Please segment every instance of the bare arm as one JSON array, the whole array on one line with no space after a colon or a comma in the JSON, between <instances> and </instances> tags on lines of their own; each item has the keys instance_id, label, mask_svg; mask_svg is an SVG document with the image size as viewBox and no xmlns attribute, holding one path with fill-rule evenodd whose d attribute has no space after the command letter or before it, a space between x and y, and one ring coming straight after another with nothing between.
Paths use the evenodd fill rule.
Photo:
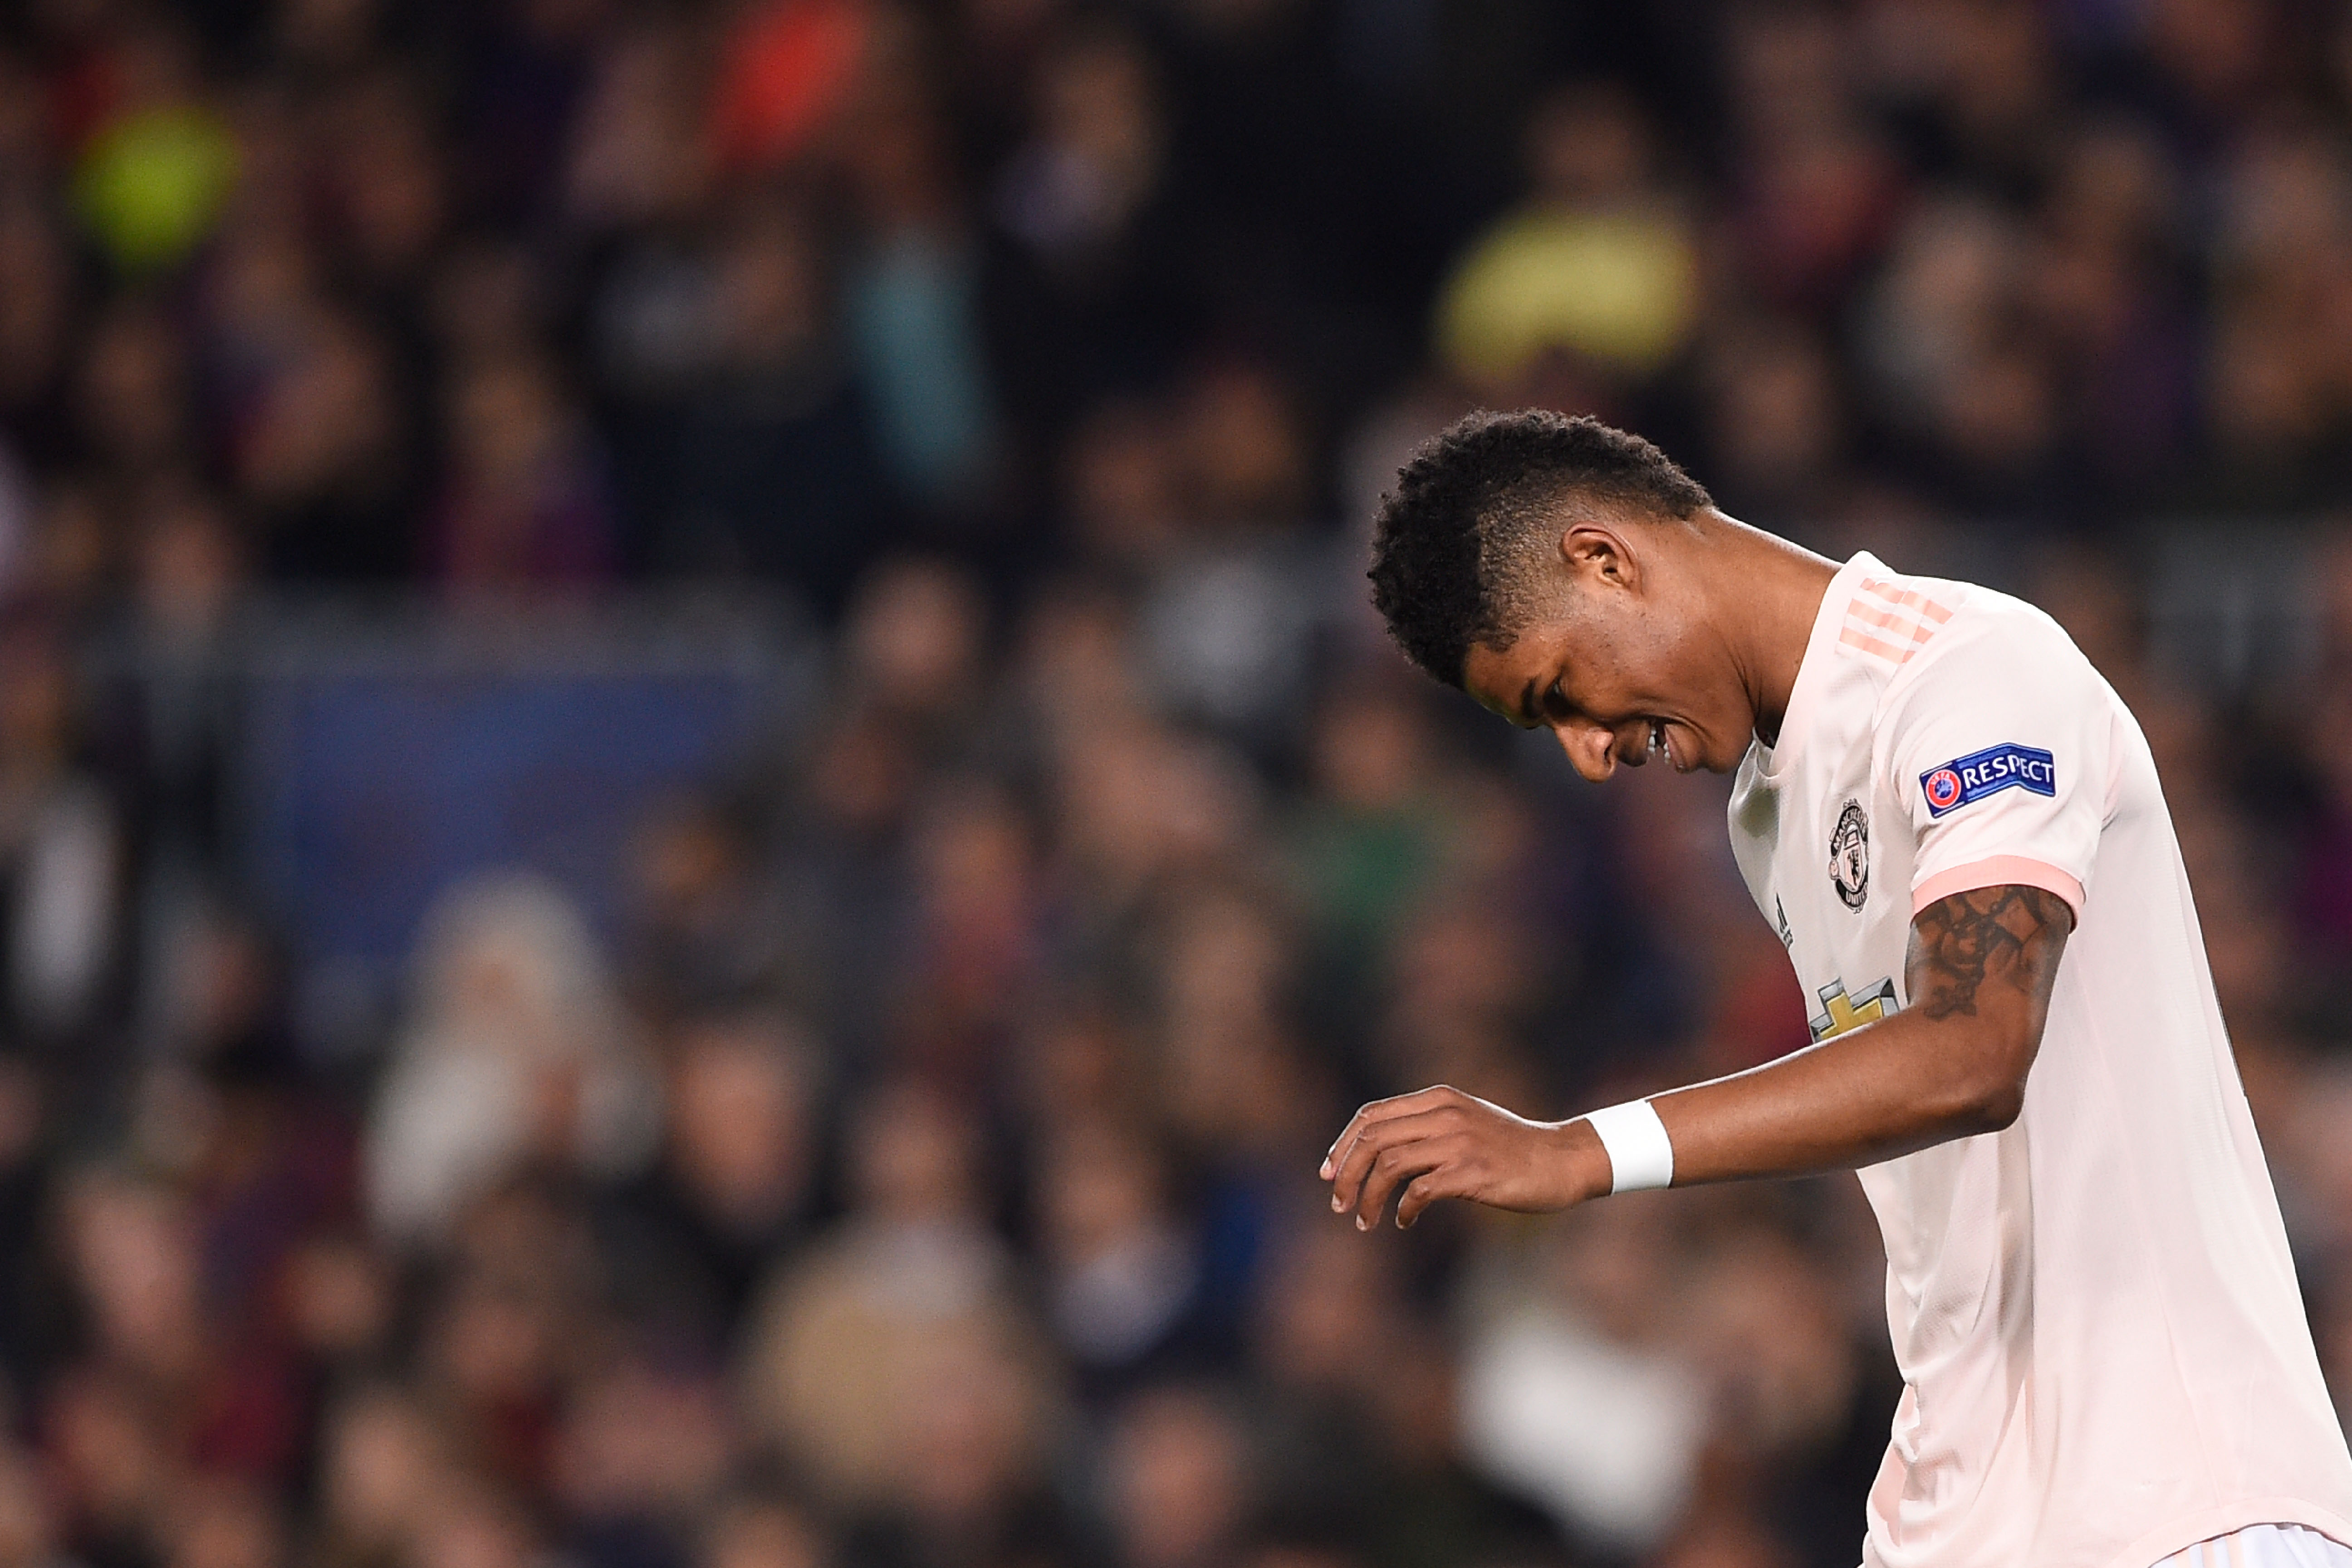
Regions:
<instances>
[{"instance_id":1,"label":"bare arm","mask_svg":"<svg viewBox=\"0 0 2352 1568\"><path fill-rule=\"evenodd\" d=\"M1912 924L1905 975L1911 1004L1904 1012L1748 1071L1652 1098L1674 1146L1675 1185L1864 1166L1949 1140L2007 1127L2018 1115L2073 916L2063 899L2032 886L2005 885L1955 894L1921 910ZM1443 1086L1362 1107L1332 1146L1324 1166L1336 1208L1367 1229L1397 1195L1399 1225L1409 1225L1432 1200L1456 1196L1523 1212L1560 1209L1610 1192L1609 1157L1587 1121L1535 1122Z\"/></svg>"}]
</instances>

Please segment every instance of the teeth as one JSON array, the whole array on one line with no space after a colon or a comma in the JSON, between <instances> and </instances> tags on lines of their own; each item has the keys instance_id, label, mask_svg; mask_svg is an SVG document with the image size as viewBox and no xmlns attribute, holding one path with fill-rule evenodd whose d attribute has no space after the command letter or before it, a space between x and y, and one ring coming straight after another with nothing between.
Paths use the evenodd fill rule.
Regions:
<instances>
[{"instance_id":1,"label":"teeth","mask_svg":"<svg viewBox=\"0 0 2352 1568\"><path fill-rule=\"evenodd\" d=\"M1649 740L1649 751L1654 754L1664 753L1666 750L1666 741L1664 726L1663 721L1652 721Z\"/></svg>"}]
</instances>

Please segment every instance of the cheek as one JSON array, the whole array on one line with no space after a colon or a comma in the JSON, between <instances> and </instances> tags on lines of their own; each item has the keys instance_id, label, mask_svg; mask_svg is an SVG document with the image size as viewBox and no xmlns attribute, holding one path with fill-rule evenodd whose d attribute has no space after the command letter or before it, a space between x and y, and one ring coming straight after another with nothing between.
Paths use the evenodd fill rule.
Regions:
<instances>
[{"instance_id":1,"label":"cheek","mask_svg":"<svg viewBox=\"0 0 2352 1568\"><path fill-rule=\"evenodd\" d=\"M1608 682L1608 692L1596 694L1596 700L1613 703L1611 710L1621 716L1655 713L1679 719L1686 728L1696 731L1708 753L1741 748L1752 721L1737 688L1729 689L1684 645L1655 644L1629 650L1617 679Z\"/></svg>"},{"instance_id":2,"label":"cheek","mask_svg":"<svg viewBox=\"0 0 2352 1568\"><path fill-rule=\"evenodd\" d=\"M1696 715L1691 699L1695 691L1679 668L1676 649L1646 628L1636 627L1620 635L1594 663L1595 700L1609 704L1608 710L1619 717L1657 710Z\"/></svg>"},{"instance_id":3,"label":"cheek","mask_svg":"<svg viewBox=\"0 0 2352 1568\"><path fill-rule=\"evenodd\" d=\"M1580 620L1571 635L1562 637L1557 645L1560 662L1569 672L1567 691L1583 715L1605 723L1619 721L1640 708L1645 695L1653 690L1663 650L1654 646L1642 626L1615 616L1591 615Z\"/></svg>"}]
</instances>

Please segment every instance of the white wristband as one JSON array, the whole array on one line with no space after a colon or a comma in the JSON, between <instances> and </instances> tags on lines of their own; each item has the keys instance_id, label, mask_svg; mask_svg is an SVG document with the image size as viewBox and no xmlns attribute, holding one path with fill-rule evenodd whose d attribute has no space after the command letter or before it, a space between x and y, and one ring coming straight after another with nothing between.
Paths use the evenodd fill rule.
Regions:
<instances>
[{"instance_id":1,"label":"white wristband","mask_svg":"<svg viewBox=\"0 0 2352 1568\"><path fill-rule=\"evenodd\" d=\"M1674 1157L1670 1138L1650 1100L1641 1100L1598 1110L1586 1116L1611 1159L1613 1194L1668 1187L1673 1179Z\"/></svg>"}]
</instances>

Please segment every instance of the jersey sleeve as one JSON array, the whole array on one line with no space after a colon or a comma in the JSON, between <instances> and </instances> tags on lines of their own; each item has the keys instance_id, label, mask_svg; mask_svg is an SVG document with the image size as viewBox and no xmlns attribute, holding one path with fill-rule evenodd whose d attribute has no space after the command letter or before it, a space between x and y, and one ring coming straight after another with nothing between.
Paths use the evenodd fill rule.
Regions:
<instances>
[{"instance_id":1,"label":"jersey sleeve","mask_svg":"<svg viewBox=\"0 0 2352 1568\"><path fill-rule=\"evenodd\" d=\"M1881 751L1895 795L1906 804L1916 844L1911 891L1913 913L1956 893L2010 883L2040 887L2063 898L2080 918L2105 820L2113 729L2105 684L2064 634L2044 617L1999 614L1976 626L1948 627L1949 646L1938 649L1894 693L1880 730Z\"/></svg>"}]
</instances>

